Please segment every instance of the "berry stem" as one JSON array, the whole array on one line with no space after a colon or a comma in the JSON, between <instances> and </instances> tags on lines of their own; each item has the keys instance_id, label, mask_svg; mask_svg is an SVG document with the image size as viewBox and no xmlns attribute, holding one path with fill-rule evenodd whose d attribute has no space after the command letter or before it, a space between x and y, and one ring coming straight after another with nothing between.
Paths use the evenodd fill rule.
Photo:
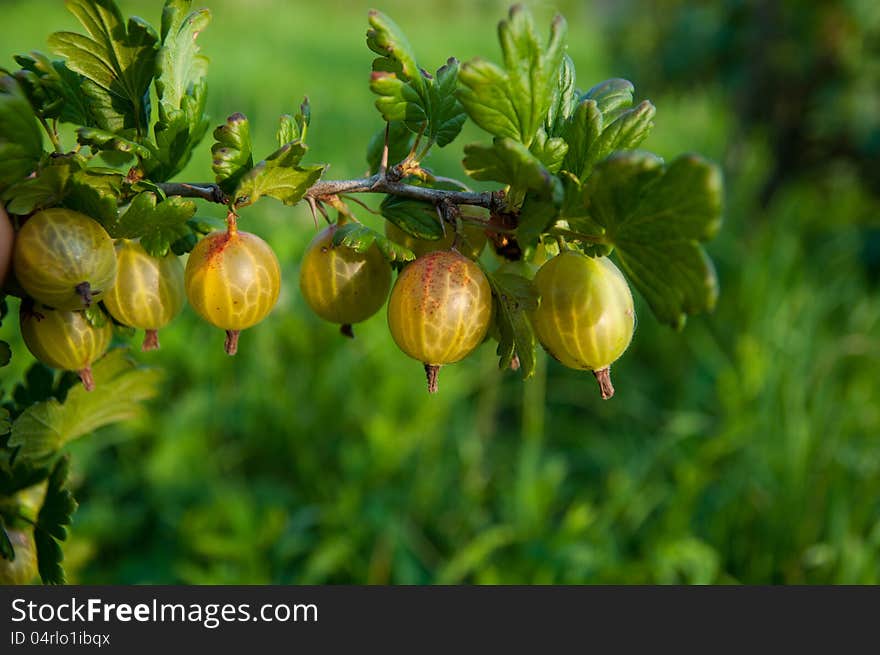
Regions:
<instances>
[{"instance_id":1,"label":"berry stem","mask_svg":"<svg viewBox=\"0 0 880 655\"><path fill-rule=\"evenodd\" d=\"M86 391L90 391L94 390L95 386L92 370L90 366L87 366L78 372L79 376Z\"/></svg>"},{"instance_id":2,"label":"berry stem","mask_svg":"<svg viewBox=\"0 0 880 655\"><path fill-rule=\"evenodd\" d=\"M237 234L238 231L237 226L237 215L233 210L229 210L226 217L227 227L227 233L231 236Z\"/></svg>"},{"instance_id":3,"label":"berry stem","mask_svg":"<svg viewBox=\"0 0 880 655\"><path fill-rule=\"evenodd\" d=\"M160 346L158 336L158 331L154 329L147 329L145 332L142 344L142 351L145 352L154 350L158 350Z\"/></svg>"},{"instance_id":4,"label":"berry stem","mask_svg":"<svg viewBox=\"0 0 880 655\"><path fill-rule=\"evenodd\" d=\"M75 290L82 300L85 308L90 308L93 299L93 295L89 281L84 281L75 286Z\"/></svg>"},{"instance_id":5,"label":"berry stem","mask_svg":"<svg viewBox=\"0 0 880 655\"><path fill-rule=\"evenodd\" d=\"M238 344L240 332L239 330L226 330L225 351L228 355L233 356L237 353Z\"/></svg>"},{"instance_id":6,"label":"berry stem","mask_svg":"<svg viewBox=\"0 0 880 655\"><path fill-rule=\"evenodd\" d=\"M615 391L610 378L610 366L597 371L592 371L599 385L601 396L603 400L608 400L614 395Z\"/></svg>"},{"instance_id":7,"label":"berry stem","mask_svg":"<svg viewBox=\"0 0 880 655\"><path fill-rule=\"evenodd\" d=\"M427 382L428 393L437 393L438 389L438 378L440 366L428 364L424 364Z\"/></svg>"}]
</instances>

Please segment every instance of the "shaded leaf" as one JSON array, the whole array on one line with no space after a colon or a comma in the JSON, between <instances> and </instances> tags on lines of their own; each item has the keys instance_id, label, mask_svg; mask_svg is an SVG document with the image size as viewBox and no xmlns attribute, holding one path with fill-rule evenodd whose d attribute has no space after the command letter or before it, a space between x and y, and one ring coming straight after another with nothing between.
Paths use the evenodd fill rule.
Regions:
<instances>
[{"instance_id":1,"label":"shaded leaf","mask_svg":"<svg viewBox=\"0 0 880 655\"><path fill-rule=\"evenodd\" d=\"M359 223L351 222L340 226L334 233L332 245L350 248L358 252L365 252L375 244L387 261L392 262L402 262L414 260L416 256L410 250L392 241L381 234Z\"/></svg>"},{"instance_id":2,"label":"shaded leaf","mask_svg":"<svg viewBox=\"0 0 880 655\"><path fill-rule=\"evenodd\" d=\"M68 68L62 60L51 61L45 54L35 51L27 55L14 56L16 61L23 69L14 74L25 92L36 113L44 118L56 118L62 122L89 126L95 124L85 97L81 92L82 76Z\"/></svg>"},{"instance_id":3,"label":"shaded leaf","mask_svg":"<svg viewBox=\"0 0 880 655\"><path fill-rule=\"evenodd\" d=\"M111 169L88 168L76 172L69 178L66 205L95 219L107 228L115 224L118 218L118 199L122 193L123 175Z\"/></svg>"},{"instance_id":4,"label":"shaded leaf","mask_svg":"<svg viewBox=\"0 0 880 655\"><path fill-rule=\"evenodd\" d=\"M561 200L561 184L533 154L522 144L510 138L495 138L492 145L470 144L465 147L464 168L469 176L478 180L500 182L524 190L532 190L545 193Z\"/></svg>"},{"instance_id":5,"label":"shaded leaf","mask_svg":"<svg viewBox=\"0 0 880 655\"><path fill-rule=\"evenodd\" d=\"M382 216L408 234L418 239L429 240L441 239L444 235L434 203L403 198L398 196L387 195L379 207Z\"/></svg>"},{"instance_id":6,"label":"shaded leaf","mask_svg":"<svg viewBox=\"0 0 880 655\"><path fill-rule=\"evenodd\" d=\"M66 580L62 565L63 553L58 542L66 540L67 536L66 526L72 522L72 516L78 506L67 486L69 459L66 455L57 461L51 472L43 503L40 509L34 531L39 573L44 584L64 584Z\"/></svg>"},{"instance_id":7,"label":"shaded leaf","mask_svg":"<svg viewBox=\"0 0 880 655\"><path fill-rule=\"evenodd\" d=\"M2 196L8 212L13 214L24 215L34 212L35 210L58 205L66 195L67 186L71 173L71 167L67 164L44 167L38 176L24 181L9 188Z\"/></svg>"},{"instance_id":8,"label":"shaded leaf","mask_svg":"<svg viewBox=\"0 0 880 655\"><path fill-rule=\"evenodd\" d=\"M146 191L140 193L134 198L125 212L120 215L117 223L107 227L111 237L132 239L139 238L146 251L155 256L162 257L167 253L171 244L191 233L188 222L196 213L196 205L193 200L174 195L160 202L156 194Z\"/></svg>"},{"instance_id":9,"label":"shaded leaf","mask_svg":"<svg viewBox=\"0 0 880 655\"><path fill-rule=\"evenodd\" d=\"M23 459L39 460L48 457L71 441L109 424L138 417L143 413L142 402L155 396L161 373L155 369L139 368L127 358L124 349L114 349L92 366L96 389L88 393L80 384L71 389L63 403L50 399L37 403L26 410L14 421L9 442L10 447L21 447L19 457Z\"/></svg>"},{"instance_id":10,"label":"shaded leaf","mask_svg":"<svg viewBox=\"0 0 880 655\"><path fill-rule=\"evenodd\" d=\"M0 80L0 193L10 186L23 180L36 169L43 154L42 145L42 133L29 103L14 79L4 75Z\"/></svg>"},{"instance_id":11,"label":"shaded leaf","mask_svg":"<svg viewBox=\"0 0 880 655\"><path fill-rule=\"evenodd\" d=\"M605 241L614 246L622 269L647 301L659 320L681 329L687 315L712 309L717 297L717 280L712 263L698 243L712 238L720 227L722 208L722 178L717 166L694 155L682 155L666 167L658 157L642 152L616 153L599 164L583 189L585 205L591 219L606 230Z\"/></svg>"},{"instance_id":12,"label":"shaded leaf","mask_svg":"<svg viewBox=\"0 0 880 655\"><path fill-rule=\"evenodd\" d=\"M495 319L499 334L497 353L499 357L499 368L504 369L508 368L515 354L520 358L520 370L524 380L533 375L536 361L536 340L526 312L537 309L538 297L529 279L510 273L491 273L484 271L492 289L495 302Z\"/></svg>"},{"instance_id":13,"label":"shaded leaf","mask_svg":"<svg viewBox=\"0 0 880 655\"><path fill-rule=\"evenodd\" d=\"M138 143L122 137L112 132L92 127L82 127L76 130L78 143L84 146L90 146L94 151L107 150L107 149L124 153L131 153L136 154L141 157L150 157L152 153L149 148Z\"/></svg>"}]
</instances>

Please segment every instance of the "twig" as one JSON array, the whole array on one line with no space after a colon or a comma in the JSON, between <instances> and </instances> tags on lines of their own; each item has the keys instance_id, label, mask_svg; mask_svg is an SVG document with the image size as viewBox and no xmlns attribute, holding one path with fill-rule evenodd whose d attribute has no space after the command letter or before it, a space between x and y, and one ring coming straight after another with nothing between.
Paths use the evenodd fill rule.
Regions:
<instances>
[{"instance_id":1,"label":"twig","mask_svg":"<svg viewBox=\"0 0 880 655\"><path fill-rule=\"evenodd\" d=\"M448 202L457 205L468 205L492 208L498 204L500 196L495 192L456 191L415 186L390 179L377 173L369 177L347 180L322 180L313 185L305 194L305 199L310 202L309 198L320 203L333 196L357 193L382 193L435 203ZM166 195L196 198L220 204L228 204L229 198L216 183L161 183L157 185Z\"/></svg>"}]
</instances>

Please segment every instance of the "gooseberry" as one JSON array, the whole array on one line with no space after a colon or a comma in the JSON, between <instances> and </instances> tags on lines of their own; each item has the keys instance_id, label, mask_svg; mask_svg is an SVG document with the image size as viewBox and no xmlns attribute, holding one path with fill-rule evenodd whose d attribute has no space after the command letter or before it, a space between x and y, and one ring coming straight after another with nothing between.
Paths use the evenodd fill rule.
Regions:
<instances>
[{"instance_id":1,"label":"gooseberry","mask_svg":"<svg viewBox=\"0 0 880 655\"><path fill-rule=\"evenodd\" d=\"M6 528L5 532L13 549L14 559L8 560L0 555L0 585L24 585L29 583L36 577L38 570L36 548L32 526L20 528Z\"/></svg>"},{"instance_id":2,"label":"gooseberry","mask_svg":"<svg viewBox=\"0 0 880 655\"><path fill-rule=\"evenodd\" d=\"M609 399L615 393L610 380L610 365L619 358L627 348L633 336L635 321L632 295L624 277L617 267L606 257L592 258L570 249L547 261L538 271L533 283L540 296L539 306L529 315L536 335L547 352L569 368L594 371L603 399Z\"/></svg>"},{"instance_id":3,"label":"gooseberry","mask_svg":"<svg viewBox=\"0 0 880 655\"><path fill-rule=\"evenodd\" d=\"M111 238L100 224L82 213L63 208L53 208L39 212L27 220L17 235L13 253L13 266L18 281L29 295L44 305L61 310L82 310L101 298L113 285L116 273L116 259Z\"/></svg>"},{"instance_id":4,"label":"gooseberry","mask_svg":"<svg viewBox=\"0 0 880 655\"><path fill-rule=\"evenodd\" d=\"M115 243L117 262L117 274L115 284L105 295L103 301L112 317L124 325L145 330L142 350L147 351L159 348L158 330L168 324L182 309L185 297L184 280L184 268L177 256L170 252L162 258L150 256L138 242L121 239Z\"/></svg>"},{"instance_id":5,"label":"gooseberry","mask_svg":"<svg viewBox=\"0 0 880 655\"><path fill-rule=\"evenodd\" d=\"M409 249L418 257L440 250L447 250L451 248L455 239L455 230L447 225L445 235L439 239L433 240L419 239L409 234L389 221L385 221L385 235L393 241ZM466 225L463 229L464 242L459 245L458 250L472 259L478 258L487 241L486 231L474 226Z\"/></svg>"},{"instance_id":6,"label":"gooseberry","mask_svg":"<svg viewBox=\"0 0 880 655\"><path fill-rule=\"evenodd\" d=\"M113 331L111 322L107 320L91 322L84 313L50 309L46 307L23 302L20 311L20 330L26 346L36 359L53 368L78 372L86 390L90 391L95 387L90 365L105 353L112 339Z\"/></svg>"},{"instance_id":7,"label":"gooseberry","mask_svg":"<svg viewBox=\"0 0 880 655\"><path fill-rule=\"evenodd\" d=\"M278 261L270 246L259 237L251 233L231 229L211 233L202 239L191 252L185 268L185 290L190 303L200 316L217 327L227 331L225 350L230 355L236 354L239 332L263 320L276 304L280 290L280 269Z\"/></svg>"},{"instance_id":8,"label":"gooseberry","mask_svg":"<svg viewBox=\"0 0 880 655\"><path fill-rule=\"evenodd\" d=\"M300 289L308 304L316 314L325 320L342 325L343 333L351 336L351 325L366 320L380 309L387 298L391 283L391 268L375 244L365 252L361 253L344 246L332 246L332 240L338 227L334 224L321 231L311 242L306 251L300 268Z\"/></svg>"},{"instance_id":9,"label":"gooseberry","mask_svg":"<svg viewBox=\"0 0 880 655\"><path fill-rule=\"evenodd\" d=\"M388 305L388 324L393 339L404 353L424 363L430 392L436 392L439 366L462 360L481 343L488 329L492 313L491 289L487 279L477 264L454 250L432 252L417 259L405 267L399 275L392 290Z\"/></svg>"}]
</instances>

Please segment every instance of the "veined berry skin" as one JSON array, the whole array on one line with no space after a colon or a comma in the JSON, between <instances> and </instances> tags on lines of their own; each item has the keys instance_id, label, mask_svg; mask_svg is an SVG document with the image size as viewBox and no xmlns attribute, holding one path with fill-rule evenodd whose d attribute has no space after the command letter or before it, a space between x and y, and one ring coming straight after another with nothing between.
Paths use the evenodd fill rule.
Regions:
<instances>
[{"instance_id":1,"label":"veined berry skin","mask_svg":"<svg viewBox=\"0 0 880 655\"><path fill-rule=\"evenodd\" d=\"M115 285L103 298L105 305L113 317L122 324L142 330L157 330L165 326L181 312L185 300L184 277L184 268L178 257L169 252L165 257L159 258L149 255L139 243L121 238L115 245L117 260L117 276Z\"/></svg>"},{"instance_id":2,"label":"veined berry skin","mask_svg":"<svg viewBox=\"0 0 880 655\"><path fill-rule=\"evenodd\" d=\"M625 278L616 266L606 257L592 258L575 251L566 251L544 263L535 276L534 285L541 297L538 308L531 313L530 317L536 336L548 353L566 366L576 369L598 371L606 368L623 354L632 339L635 325L633 298Z\"/></svg>"},{"instance_id":3,"label":"veined berry skin","mask_svg":"<svg viewBox=\"0 0 880 655\"><path fill-rule=\"evenodd\" d=\"M426 365L437 366L457 362L474 350L482 341L488 329L492 312L491 288L485 276L477 264L455 251L437 251L423 256L410 263L401 271L391 293L388 306L388 324L393 339L403 352Z\"/></svg>"},{"instance_id":4,"label":"veined berry skin","mask_svg":"<svg viewBox=\"0 0 880 655\"><path fill-rule=\"evenodd\" d=\"M276 304L280 291L281 272L277 258L268 244L255 234L239 231L217 231L204 237L191 252L185 268L185 290L190 303L200 316L217 327L230 331L242 330L257 324L265 318Z\"/></svg>"},{"instance_id":5,"label":"veined berry skin","mask_svg":"<svg viewBox=\"0 0 880 655\"><path fill-rule=\"evenodd\" d=\"M377 312L385 302L391 285L391 268L374 244L364 254L343 246L333 247L331 242L338 226L332 225L317 234L306 250L300 269L300 290L311 309L320 317L327 321L344 325L362 322Z\"/></svg>"},{"instance_id":6,"label":"veined berry skin","mask_svg":"<svg viewBox=\"0 0 880 655\"><path fill-rule=\"evenodd\" d=\"M112 324L108 318L102 326L96 326L89 322L83 313L51 309L37 305L27 310L23 305L20 314L20 330L26 346L36 359L53 368L79 372L87 391L94 387L91 378L91 364L107 351L113 336Z\"/></svg>"},{"instance_id":7,"label":"veined berry skin","mask_svg":"<svg viewBox=\"0 0 880 655\"><path fill-rule=\"evenodd\" d=\"M45 209L34 215L21 228L15 240L13 264L17 280L29 295L44 305L61 310L82 310L101 298L114 284L117 264L112 240L101 225L84 214L63 208Z\"/></svg>"},{"instance_id":8,"label":"veined berry skin","mask_svg":"<svg viewBox=\"0 0 880 655\"><path fill-rule=\"evenodd\" d=\"M448 225L446 235L436 240L418 239L407 233L389 221L385 221L385 234L391 240L411 250L417 258L432 252L442 250L448 250L452 247L455 237L455 231ZM461 252L472 259L477 259L482 251L487 241L486 231L477 227L464 226L464 236L467 241L467 248L461 247Z\"/></svg>"}]
</instances>

